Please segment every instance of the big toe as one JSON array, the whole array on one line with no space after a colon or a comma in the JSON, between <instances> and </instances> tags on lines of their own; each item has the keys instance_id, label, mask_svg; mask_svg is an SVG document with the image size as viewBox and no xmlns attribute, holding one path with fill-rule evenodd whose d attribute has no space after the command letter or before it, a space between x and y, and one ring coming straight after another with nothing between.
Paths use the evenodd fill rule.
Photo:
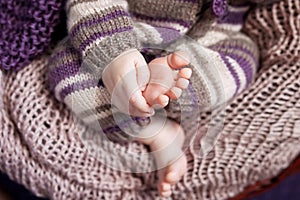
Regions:
<instances>
[{"instance_id":1,"label":"big toe","mask_svg":"<svg viewBox=\"0 0 300 200\"><path fill-rule=\"evenodd\" d=\"M177 183L182 177L185 173L187 169L186 157L185 156L181 156L178 160L176 160L173 164L169 166L166 172L165 181L168 183L172 184L172 185Z\"/></svg>"},{"instance_id":2,"label":"big toe","mask_svg":"<svg viewBox=\"0 0 300 200\"><path fill-rule=\"evenodd\" d=\"M167 57L167 59L169 66L170 66L174 69L178 69L182 67L186 66L190 63L190 59L188 54L184 52L180 51L179 52L175 52L171 54L170 53Z\"/></svg>"}]
</instances>

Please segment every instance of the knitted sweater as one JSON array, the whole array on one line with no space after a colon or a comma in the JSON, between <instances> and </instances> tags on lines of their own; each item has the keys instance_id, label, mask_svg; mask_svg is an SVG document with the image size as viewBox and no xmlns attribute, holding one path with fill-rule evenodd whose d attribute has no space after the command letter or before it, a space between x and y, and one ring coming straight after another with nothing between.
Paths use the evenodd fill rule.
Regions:
<instances>
[{"instance_id":1,"label":"knitted sweater","mask_svg":"<svg viewBox=\"0 0 300 200\"><path fill-rule=\"evenodd\" d=\"M249 4L227 5L226 0L215 0L211 3L197 0L185 1L170 0L166 1L152 0L135 1L135 0L102 1L86 0L88 1L69 0L66 7L69 34L68 39L59 45L51 59L49 76L50 80L50 85L57 99L65 103L84 121L88 124L98 128L99 118L106 123L100 123L100 127L106 132L113 132L117 127L112 123L113 117L110 108L110 96L100 80L102 70L117 56L128 49L137 48L144 52L155 54L154 49L163 49L168 51L183 50L189 53L192 59L191 66L193 72L189 94L183 94L182 98L177 103L171 103L169 107L168 116L178 121L181 110L189 112L199 110L193 114L198 119L203 108L213 108L226 102L244 90L252 81L256 73L258 65L258 53L256 45L246 36L240 32L245 15L249 8ZM200 119L194 121L196 126Z\"/></svg>"},{"instance_id":2,"label":"knitted sweater","mask_svg":"<svg viewBox=\"0 0 300 200\"><path fill-rule=\"evenodd\" d=\"M194 138L186 150L188 162L188 171L174 189L172 200L223 200L234 196L240 192L246 187L260 180L271 179L287 167L300 152L300 131L299 127L300 99L299 93L300 83L300 49L298 44L300 37L300 2L296 0L284 0L271 6L257 8L251 12L245 24L247 32L260 47L262 60L261 69L254 83L250 85L248 89L237 97L226 107L224 124L219 137L210 154L206 156L199 156L200 143L202 134L208 127L210 116L207 112L201 114L202 119ZM50 93L46 74L48 70L49 55L43 55L36 59L29 65L17 72L11 71L0 76L0 170L8 174L10 178L24 185L37 195L57 200L72 199L139 199L148 200L159 199L156 187L155 173L139 173L135 174L123 172L110 167L110 163L115 162L111 153L104 152L96 158L82 139L86 135L90 135L69 110ZM149 161L139 159L147 150L144 145L136 143L125 145L114 144L103 141L102 146L111 148L112 152L116 152L128 162L133 161L135 165L146 170L150 167Z\"/></svg>"},{"instance_id":3,"label":"knitted sweater","mask_svg":"<svg viewBox=\"0 0 300 200\"><path fill-rule=\"evenodd\" d=\"M0 0L0 69L19 69L29 64L35 57L43 52L49 45L51 41L51 37L59 21L60 15L63 5L63 0Z\"/></svg>"}]
</instances>

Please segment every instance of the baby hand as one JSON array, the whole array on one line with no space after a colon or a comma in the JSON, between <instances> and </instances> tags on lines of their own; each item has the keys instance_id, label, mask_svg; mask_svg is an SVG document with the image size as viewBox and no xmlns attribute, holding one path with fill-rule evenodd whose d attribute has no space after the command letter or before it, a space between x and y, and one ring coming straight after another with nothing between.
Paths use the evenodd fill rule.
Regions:
<instances>
[{"instance_id":1,"label":"baby hand","mask_svg":"<svg viewBox=\"0 0 300 200\"><path fill-rule=\"evenodd\" d=\"M140 52L136 49L132 49L123 53L113 60L104 70L102 74L102 80L108 91L111 95L112 99L112 104L116 106L121 112L132 115L137 116L146 117L151 116L154 112L153 108L150 107L143 96L142 93L145 89L149 81L150 75L148 67L146 62L144 58Z\"/></svg>"}]
</instances>

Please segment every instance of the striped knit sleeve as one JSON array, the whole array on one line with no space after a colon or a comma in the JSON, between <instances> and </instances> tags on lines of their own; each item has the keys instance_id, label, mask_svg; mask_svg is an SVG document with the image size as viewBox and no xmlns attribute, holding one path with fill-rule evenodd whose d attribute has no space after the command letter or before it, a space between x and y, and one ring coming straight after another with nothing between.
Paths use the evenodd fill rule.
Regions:
<instances>
[{"instance_id":1,"label":"striped knit sleeve","mask_svg":"<svg viewBox=\"0 0 300 200\"><path fill-rule=\"evenodd\" d=\"M217 18L213 23L207 23L204 25L200 22L194 26L189 35L197 41L197 45L187 47L186 49L194 59L194 65L197 65L197 71L205 83L209 83L211 85L205 87L210 98L210 105L213 107L225 103L246 89L255 77L259 63L259 53L256 44L246 35L241 32L245 17L250 7L246 3L246 5L233 6L229 4L226 14Z\"/></svg>"},{"instance_id":2,"label":"striped knit sleeve","mask_svg":"<svg viewBox=\"0 0 300 200\"><path fill-rule=\"evenodd\" d=\"M256 44L247 36L241 32L245 17L249 9L249 5L245 4L242 6L229 6L226 14L216 19L216 21L206 26L203 22L200 22L194 26L190 32L189 36L196 40L190 44L184 44L185 48L193 57L194 67L198 74L210 86L207 86L210 99L210 106L216 106L225 103L246 89L255 77L259 63L259 53Z\"/></svg>"},{"instance_id":3,"label":"striped knit sleeve","mask_svg":"<svg viewBox=\"0 0 300 200\"><path fill-rule=\"evenodd\" d=\"M198 102L200 105L209 103L212 108L228 101L246 89L254 78L257 71L259 60L259 53L256 45L251 39L241 32L245 17L250 7L249 4L244 3L237 6L229 5L226 14L219 17L213 17L209 9L203 14L202 19L197 22L188 32L185 37L179 30L174 28L180 26L171 26L175 23L164 23L166 26L151 21L147 24L144 17L136 18L134 30L137 32L137 35L142 44L149 47L160 47L164 48L169 52L177 50L182 50L188 52L192 59L191 65L194 76L191 80L193 85L202 84L201 91L203 98L199 96L199 99L203 99L203 102Z\"/></svg>"},{"instance_id":4,"label":"striped knit sleeve","mask_svg":"<svg viewBox=\"0 0 300 200\"><path fill-rule=\"evenodd\" d=\"M140 41L143 45L143 47L151 47L155 48L155 45L164 45L176 40L187 33L187 32L192 26L196 21L196 17L195 17L200 10L204 1L194 0L183 1L173 0L165 0L161 1L157 0L150 0L144 1L128 0L130 9L131 16L134 21L134 30Z\"/></svg>"},{"instance_id":5,"label":"striped knit sleeve","mask_svg":"<svg viewBox=\"0 0 300 200\"><path fill-rule=\"evenodd\" d=\"M66 7L66 11L68 18L67 23L70 41L75 49L79 51L84 60L88 57L88 59L93 60L96 70L101 72L113 59L126 50L139 48L139 43L133 31L133 24L131 19L127 10L128 5L126 0L68 0ZM98 59L93 59L94 57Z\"/></svg>"}]
</instances>

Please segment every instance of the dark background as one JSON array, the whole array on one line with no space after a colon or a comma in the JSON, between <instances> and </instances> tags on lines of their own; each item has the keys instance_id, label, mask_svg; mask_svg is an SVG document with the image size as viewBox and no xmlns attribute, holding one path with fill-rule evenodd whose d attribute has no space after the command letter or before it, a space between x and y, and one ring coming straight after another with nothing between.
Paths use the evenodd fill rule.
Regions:
<instances>
[{"instance_id":1,"label":"dark background","mask_svg":"<svg viewBox=\"0 0 300 200\"><path fill-rule=\"evenodd\" d=\"M249 200L296 200L300 199L300 173L298 173L288 177L276 186L269 190L257 196L250 198L246 199ZM45 199L36 197L22 186L12 181L4 174L0 173L0 200L47 200Z\"/></svg>"}]
</instances>

